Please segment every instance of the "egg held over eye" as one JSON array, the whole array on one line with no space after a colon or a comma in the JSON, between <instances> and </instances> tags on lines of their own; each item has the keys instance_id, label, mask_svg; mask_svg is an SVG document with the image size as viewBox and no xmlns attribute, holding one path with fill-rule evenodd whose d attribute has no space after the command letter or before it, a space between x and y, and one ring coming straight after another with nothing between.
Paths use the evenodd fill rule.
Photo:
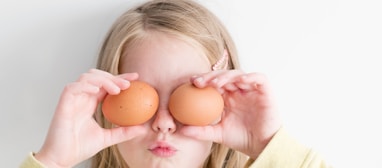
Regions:
<instances>
[{"instance_id":1,"label":"egg held over eye","mask_svg":"<svg viewBox=\"0 0 382 168\"><path fill-rule=\"evenodd\" d=\"M212 87L198 88L190 83L187 83L182 85L175 89L170 98L169 103L169 108L170 112L175 119L181 123L187 125L205 126L206 125L212 124L220 118L224 108L224 101L220 93L216 89Z\"/></svg>"},{"instance_id":2,"label":"egg held over eye","mask_svg":"<svg viewBox=\"0 0 382 168\"><path fill-rule=\"evenodd\" d=\"M102 104L102 111L106 119L112 123L121 126L126 126L137 125L142 124L149 120L155 113L158 107L159 103L159 98L158 94L155 89L148 84L144 82L140 81L130 81L130 87L126 89L121 91L118 95L107 95L104 100Z\"/></svg>"}]
</instances>

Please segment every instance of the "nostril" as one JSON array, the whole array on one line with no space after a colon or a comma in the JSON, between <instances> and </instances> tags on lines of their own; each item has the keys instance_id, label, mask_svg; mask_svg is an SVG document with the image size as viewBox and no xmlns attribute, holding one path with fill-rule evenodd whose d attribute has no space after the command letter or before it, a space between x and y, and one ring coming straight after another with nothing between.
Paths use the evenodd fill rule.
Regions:
<instances>
[{"instance_id":1,"label":"nostril","mask_svg":"<svg viewBox=\"0 0 382 168\"><path fill-rule=\"evenodd\" d=\"M160 127L156 127L155 131L156 130L157 131L161 131Z\"/></svg>"},{"instance_id":2,"label":"nostril","mask_svg":"<svg viewBox=\"0 0 382 168\"><path fill-rule=\"evenodd\" d=\"M168 132L173 132L174 129L173 128L161 129L160 127L156 127L156 129L155 130L159 132L163 132L161 131Z\"/></svg>"},{"instance_id":3,"label":"nostril","mask_svg":"<svg viewBox=\"0 0 382 168\"><path fill-rule=\"evenodd\" d=\"M174 133L176 129L175 127L169 127L165 128L167 127L155 126L157 127L153 127L153 128L155 132L170 133Z\"/></svg>"},{"instance_id":4,"label":"nostril","mask_svg":"<svg viewBox=\"0 0 382 168\"><path fill-rule=\"evenodd\" d=\"M165 133L171 133L175 132L176 128L176 125L174 120L170 114L168 110L160 110L158 111L157 111L156 115L153 120L152 125L152 129L155 131Z\"/></svg>"}]
</instances>

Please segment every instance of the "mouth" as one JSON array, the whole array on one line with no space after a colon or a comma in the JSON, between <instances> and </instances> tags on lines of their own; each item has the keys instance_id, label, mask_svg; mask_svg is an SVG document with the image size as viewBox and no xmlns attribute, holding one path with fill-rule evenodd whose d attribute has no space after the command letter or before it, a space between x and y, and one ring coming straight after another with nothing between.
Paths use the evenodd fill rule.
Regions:
<instances>
[{"instance_id":1,"label":"mouth","mask_svg":"<svg viewBox=\"0 0 382 168\"><path fill-rule=\"evenodd\" d=\"M148 149L151 153L159 157L164 157L162 158L174 156L178 150L173 147L165 142L161 141L159 141L154 144Z\"/></svg>"}]
</instances>

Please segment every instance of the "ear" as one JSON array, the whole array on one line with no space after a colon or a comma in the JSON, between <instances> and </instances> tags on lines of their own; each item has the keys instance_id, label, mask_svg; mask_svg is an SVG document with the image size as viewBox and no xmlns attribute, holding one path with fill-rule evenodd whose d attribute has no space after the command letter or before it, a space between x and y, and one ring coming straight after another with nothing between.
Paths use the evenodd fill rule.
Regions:
<instances>
[{"instance_id":1,"label":"ear","mask_svg":"<svg viewBox=\"0 0 382 168\"><path fill-rule=\"evenodd\" d=\"M225 48L222 56L216 63L212 65L212 69L213 71L221 69L226 69L228 66L228 61L229 55L227 50Z\"/></svg>"}]
</instances>

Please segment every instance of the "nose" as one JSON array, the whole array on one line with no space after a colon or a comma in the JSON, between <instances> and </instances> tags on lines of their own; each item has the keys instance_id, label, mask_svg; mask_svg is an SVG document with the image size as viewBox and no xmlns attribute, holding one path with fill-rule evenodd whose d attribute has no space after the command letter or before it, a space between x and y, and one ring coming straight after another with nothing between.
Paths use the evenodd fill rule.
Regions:
<instances>
[{"instance_id":1,"label":"nose","mask_svg":"<svg viewBox=\"0 0 382 168\"><path fill-rule=\"evenodd\" d=\"M172 133L176 131L176 124L174 118L173 118L168 110L158 110L152 124L152 129L157 132L166 133Z\"/></svg>"}]
</instances>

